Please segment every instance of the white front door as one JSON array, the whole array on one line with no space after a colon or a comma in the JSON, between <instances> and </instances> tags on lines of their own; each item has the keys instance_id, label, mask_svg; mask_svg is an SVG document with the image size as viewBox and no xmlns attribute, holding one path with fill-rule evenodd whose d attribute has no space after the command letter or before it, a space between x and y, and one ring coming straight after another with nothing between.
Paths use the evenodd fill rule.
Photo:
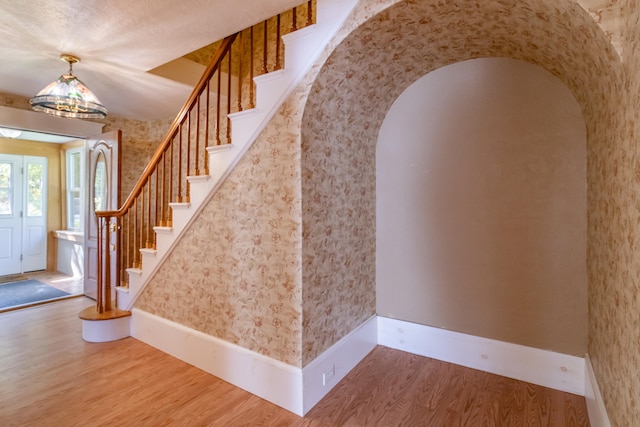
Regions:
<instances>
[{"instance_id":1,"label":"white front door","mask_svg":"<svg viewBox=\"0 0 640 427\"><path fill-rule=\"evenodd\" d=\"M0 275L13 274L46 269L47 229L46 193L47 189L47 159L43 157L10 155L0 154Z\"/></svg>"}]
</instances>

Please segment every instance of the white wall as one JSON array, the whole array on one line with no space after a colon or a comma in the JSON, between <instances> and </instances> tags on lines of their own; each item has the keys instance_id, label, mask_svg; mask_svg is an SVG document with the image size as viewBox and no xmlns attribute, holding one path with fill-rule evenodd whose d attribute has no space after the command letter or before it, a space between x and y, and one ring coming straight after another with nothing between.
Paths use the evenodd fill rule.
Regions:
<instances>
[{"instance_id":1,"label":"white wall","mask_svg":"<svg viewBox=\"0 0 640 427\"><path fill-rule=\"evenodd\" d=\"M410 86L392 105L381 128L377 148L377 311L379 315L583 357L586 350L586 171L585 126L579 106L564 84L541 68L524 62L503 58L486 58L457 63L431 72Z\"/></svg>"}]
</instances>

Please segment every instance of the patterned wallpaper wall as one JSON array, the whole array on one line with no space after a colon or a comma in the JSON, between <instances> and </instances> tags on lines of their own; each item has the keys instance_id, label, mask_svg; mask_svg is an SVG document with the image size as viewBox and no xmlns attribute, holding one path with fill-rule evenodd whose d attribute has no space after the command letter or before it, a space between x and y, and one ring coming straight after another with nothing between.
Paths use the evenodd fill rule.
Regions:
<instances>
[{"instance_id":1,"label":"patterned wallpaper wall","mask_svg":"<svg viewBox=\"0 0 640 427\"><path fill-rule=\"evenodd\" d=\"M607 20L608 29L606 35L579 5L570 1L473 1L435 2L415 0L402 2L384 11L352 32L327 60L314 84L306 107L302 128L304 244L303 248L304 362L311 360L354 322L354 317L333 309L340 286L351 285L338 280L356 271L369 271L373 258L359 259L360 263L347 265L331 262L336 242L321 230L338 229L354 248L356 235L345 234L333 213L367 205L373 195L357 192L350 199L332 198L328 208L325 202L345 188L338 164L328 166L321 156L333 156L338 147L375 143L377 131L388 107L401 91L421 75L446 64L476 57L504 56L536 63L559 77L572 91L581 105L588 128L588 177L590 340L589 348L614 426L639 424L640 366L637 347L640 336L638 229L638 148L636 143L639 80L638 39L639 13L633 0L624 1L625 31L616 33L615 20ZM351 161L352 175L367 183L373 179L367 149L359 147L359 156ZM360 4L349 25L382 7L396 2L368 1ZM370 282L365 280L348 290L358 294L351 299L361 304L349 313L366 312L367 302L362 302ZM619 49L624 54L627 70L634 77L626 81L617 53L609 40L624 40ZM611 15L616 8L613 0L599 5ZM336 281L324 282L333 268ZM350 225L354 228L361 225L360 218Z\"/></svg>"},{"instance_id":2,"label":"patterned wallpaper wall","mask_svg":"<svg viewBox=\"0 0 640 427\"><path fill-rule=\"evenodd\" d=\"M300 237L301 233L299 136L295 126L300 120L301 110L293 107L297 99L295 95L284 105L251 147L209 203L183 236L136 303L138 308L295 366L300 365L301 331L301 282Z\"/></svg>"},{"instance_id":3,"label":"patterned wallpaper wall","mask_svg":"<svg viewBox=\"0 0 640 427\"><path fill-rule=\"evenodd\" d=\"M639 113L640 109L640 10L636 0L626 0L619 3L622 20L622 48L625 78L611 83L623 92L618 104L600 118L599 135L608 137L605 144L590 144L588 194L589 200L589 248L588 252L589 280L589 353L612 425L619 426L640 425L640 246L640 164L638 140L640 133Z\"/></svg>"}]
</instances>

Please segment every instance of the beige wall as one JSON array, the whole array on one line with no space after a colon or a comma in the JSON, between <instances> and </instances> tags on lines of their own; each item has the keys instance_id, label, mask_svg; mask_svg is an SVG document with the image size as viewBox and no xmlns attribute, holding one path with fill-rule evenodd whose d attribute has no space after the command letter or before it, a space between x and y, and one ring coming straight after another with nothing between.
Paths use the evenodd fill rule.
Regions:
<instances>
[{"instance_id":1,"label":"beige wall","mask_svg":"<svg viewBox=\"0 0 640 427\"><path fill-rule=\"evenodd\" d=\"M377 215L377 314L514 343L581 356L586 353L587 297L586 257L586 131L579 105L563 83L537 65L505 58L485 58L456 63L431 72L407 88L392 105L380 129L376 155Z\"/></svg>"}]
</instances>

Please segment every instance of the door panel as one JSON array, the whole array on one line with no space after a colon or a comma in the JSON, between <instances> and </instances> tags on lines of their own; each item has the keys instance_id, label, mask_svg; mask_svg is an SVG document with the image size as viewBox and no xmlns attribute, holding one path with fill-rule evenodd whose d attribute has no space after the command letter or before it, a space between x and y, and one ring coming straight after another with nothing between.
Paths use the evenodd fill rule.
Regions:
<instances>
[{"instance_id":1,"label":"door panel","mask_svg":"<svg viewBox=\"0 0 640 427\"><path fill-rule=\"evenodd\" d=\"M23 271L27 272L46 269L47 233L47 204L45 203L47 195L47 187L46 183L47 169L47 159L39 157L25 156L24 164L25 178L25 205L23 219L24 223L22 244L23 264Z\"/></svg>"},{"instance_id":2,"label":"door panel","mask_svg":"<svg viewBox=\"0 0 640 427\"><path fill-rule=\"evenodd\" d=\"M45 269L46 265L47 219L46 203L47 173L47 158L32 156L9 155L1 154L0 159L0 275L12 274Z\"/></svg>"},{"instance_id":3,"label":"door panel","mask_svg":"<svg viewBox=\"0 0 640 427\"><path fill-rule=\"evenodd\" d=\"M85 268L84 291L87 296L96 299L97 295L97 278L98 238L97 219L95 215L95 210L117 210L120 204L119 189L120 172L119 165L121 131L114 131L104 134L99 138L94 138L87 140L87 166L88 178L86 194L88 203L87 216L85 223ZM112 245L111 252L112 263L111 267L111 278L115 277L116 258L115 253L115 233L112 233L111 238Z\"/></svg>"}]
</instances>

